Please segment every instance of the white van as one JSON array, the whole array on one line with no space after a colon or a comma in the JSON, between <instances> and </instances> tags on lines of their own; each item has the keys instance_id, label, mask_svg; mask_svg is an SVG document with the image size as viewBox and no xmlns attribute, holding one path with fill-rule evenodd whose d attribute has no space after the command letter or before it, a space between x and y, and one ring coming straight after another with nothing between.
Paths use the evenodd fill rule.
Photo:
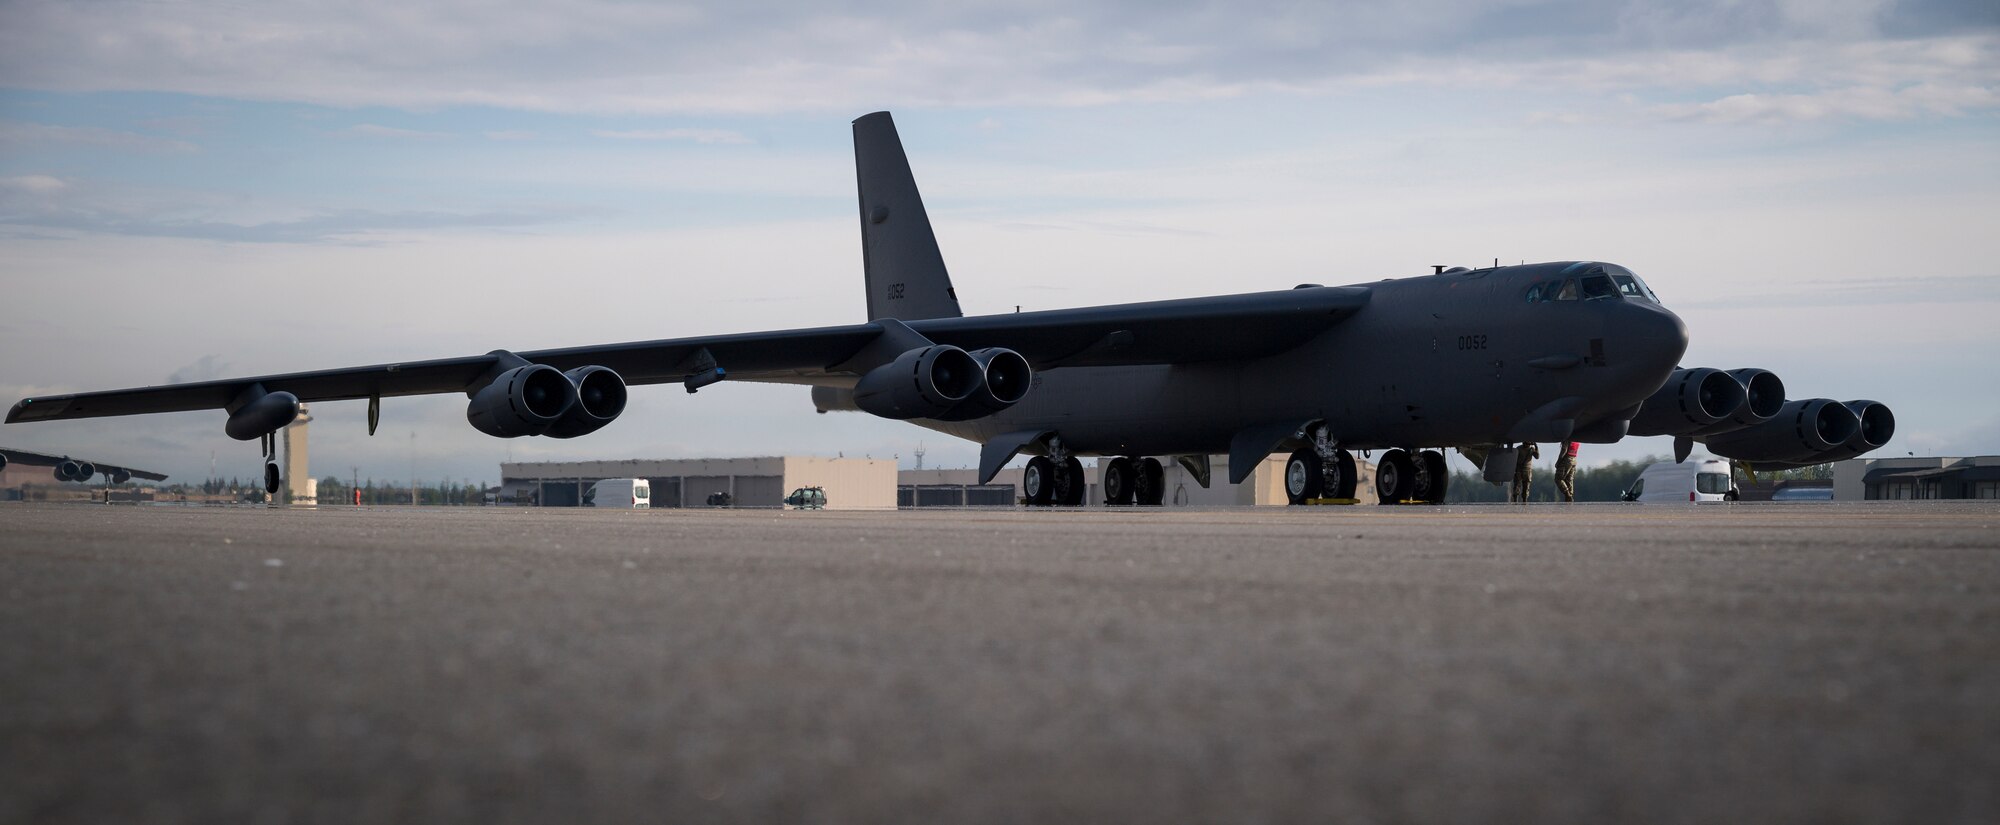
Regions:
<instances>
[{"instance_id":1,"label":"white van","mask_svg":"<svg viewBox=\"0 0 2000 825\"><path fill-rule=\"evenodd\" d=\"M650 492L649 483L646 479L632 478L604 479L593 484L584 496L584 506L621 509L650 508Z\"/></svg>"},{"instance_id":2,"label":"white van","mask_svg":"<svg viewBox=\"0 0 2000 825\"><path fill-rule=\"evenodd\" d=\"M1646 467L1623 496L1623 501L1646 503L1673 503L1737 501L1741 494L1734 484L1730 464L1727 460L1691 458L1683 463L1659 462Z\"/></svg>"}]
</instances>

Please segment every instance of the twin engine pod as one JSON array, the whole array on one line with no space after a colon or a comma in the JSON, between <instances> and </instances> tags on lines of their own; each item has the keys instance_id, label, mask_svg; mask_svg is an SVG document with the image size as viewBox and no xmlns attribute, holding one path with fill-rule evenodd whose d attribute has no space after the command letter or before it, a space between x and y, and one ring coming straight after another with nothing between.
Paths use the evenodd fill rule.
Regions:
<instances>
[{"instance_id":1,"label":"twin engine pod","mask_svg":"<svg viewBox=\"0 0 2000 825\"><path fill-rule=\"evenodd\" d=\"M59 481L66 482L87 482L97 473L95 466L89 462L65 459L57 464L54 471L55 478Z\"/></svg>"},{"instance_id":2,"label":"twin engine pod","mask_svg":"<svg viewBox=\"0 0 2000 825\"><path fill-rule=\"evenodd\" d=\"M1863 437L1860 414L1846 404L1822 398L1794 400L1786 403L1777 416L1759 425L1709 437L1705 442L1711 451L1724 457L1753 462L1818 462L1831 459L1820 457ZM1874 436L1883 436L1882 444L1887 441L1879 414ZM1889 432L1893 432L1892 416L1886 425ZM1875 403L1885 414L1887 407ZM1874 402L1854 402L1865 406Z\"/></svg>"},{"instance_id":3,"label":"twin engine pod","mask_svg":"<svg viewBox=\"0 0 2000 825\"><path fill-rule=\"evenodd\" d=\"M471 392L466 418L474 428L489 435L505 438L540 435L569 439L593 432L612 422L623 412L627 401L627 387L616 371L600 366L582 366L565 372L548 365L522 363L502 372L479 389Z\"/></svg>"},{"instance_id":4,"label":"twin engine pod","mask_svg":"<svg viewBox=\"0 0 2000 825\"><path fill-rule=\"evenodd\" d=\"M1724 432L1758 425L1775 417L1785 402L1785 387L1776 375L1763 369L1749 368L1727 371L1710 368L1692 368L1675 370L1665 384L1642 404L1640 412L1632 419L1628 434L1638 436L1668 435L1689 436Z\"/></svg>"},{"instance_id":5,"label":"twin engine pod","mask_svg":"<svg viewBox=\"0 0 2000 825\"><path fill-rule=\"evenodd\" d=\"M853 405L860 410L888 419L926 418L955 421L978 419L1005 410L1026 396L1032 381L1032 369L1024 357L1009 349L987 348L969 352L951 345L932 345L906 351L893 361L866 372L852 390Z\"/></svg>"}]
</instances>

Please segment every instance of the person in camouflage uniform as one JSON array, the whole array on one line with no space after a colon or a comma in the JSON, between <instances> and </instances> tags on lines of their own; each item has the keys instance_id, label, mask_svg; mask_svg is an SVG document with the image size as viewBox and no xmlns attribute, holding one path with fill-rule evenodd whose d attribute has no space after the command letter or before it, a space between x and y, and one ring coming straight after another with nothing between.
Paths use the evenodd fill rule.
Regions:
<instances>
[{"instance_id":1,"label":"person in camouflage uniform","mask_svg":"<svg viewBox=\"0 0 2000 825\"><path fill-rule=\"evenodd\" d=\"M1532 460L1539 457L1538 445L1530 442L1521 444L1517 450L1516 464L1513 483L1510 492L1509 502L1526 503L1529 499L1529 493L1531 488Z\"/></svg>"},{"instance_id":2,"label":"person in camouflage uniform","mask_svg":"<svg viewBox=\"0 0 2000 825\"><path fill-rule=\"evenodd\" d=\"M1572 440L1563 443L1555 464L1556 486L1560 500L1567 503L1573 503L1575 499L1574 482L1576 470L1576 460L1580 445Z\"/></svg>"}]
</instances>

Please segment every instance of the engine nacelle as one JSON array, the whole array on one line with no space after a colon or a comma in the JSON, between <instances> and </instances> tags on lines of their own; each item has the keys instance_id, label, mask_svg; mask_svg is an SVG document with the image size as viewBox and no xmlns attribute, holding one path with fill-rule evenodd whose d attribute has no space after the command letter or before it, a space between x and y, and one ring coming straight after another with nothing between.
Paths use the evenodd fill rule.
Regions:
<instances>
[{"instance_id":1,"label":"engine nacelle","mask_svg":"<svg viewBox=\"0 0 2000 825\"><path fill-rule=\"evenodd\" d=\"M577 387L562 372L549 365L528 364L504 371L484 387L473 393L467 411L467 419L475 429L495 437L510 438L545 433L568 413L577 402Z\"/></svg>"},{"instance_id":2,"label":"engine nacelle","mask_svg":"<svg viewBox=\"0 0 2000 825\"><path fill-rule=\"evenodd\" d=\"M1642 404L1639 414L1632 419L1628 433L1637 436L1684 435L1736 415L1748 398L1745 386L1728 373L1712 368L1692 368L1675 370L1666 383Z\"/></svg>"},{"instance_id":3,"label":"engine nacelle","mask_svg":"<svg viewBox=\"0 0 2000 825\"><path fill-rule=\"evenodd\" d=\"M1759 368L1743 368L1729 371L1729 375L1737 380L1745 389L1745 401L1735 413L1707 426L1683 435L1703 436L1731 432L1764 423L1777 416L1786 402L1786 391L1783 383L1775 373Z\"/></svg>"},{"instance_id":4,"label":"engine nacelle","mask_svg":"<svg viewBox=\"0 0 2000 825\"><path fill-rule=\"evenodd\" d=\"M555 438L571 438L594 432L617 418L625 408L628 396L626 384L614 370L600 366L585 366L569 370L563 375L575 386L577 401L564 416L553 424L545 434Z\"/></svg>"},{"instance_id":5,"label":"engine nacelle","mask_svg":"<svg viewBox=\"0 0 2000 825\"><path fill-rule=\"evenodd\" d=\"M1775 417L1761 424L1707 438L1706 443L1710 451L1727 458L1758 462L1803 461L1810 457L1817 464L1817 456L1844 444L1860 430L1860 419L1847 405L1828 399L1804 399L1787 402Z\"/></svg>"},{"instance_id":6,"label":"engine nacelle","mask_svg":"<svg viewBox=\"0 0 2000 825\"><path fill-rule=\"evenodd\" d=\"M1895 423L1893 414L1887 406L1876 401L1858 400L1845 402L1844 406L1856 414L1859 424L1853 436L1844 443L1824 452L1799 455L1776 463L1776 467L1795 466L1806 466L1853 458L1886 445L1894 435Z\"/></svg>"},{"instance_id":7,"label":"engine nacelle","mask_svg":"<svg viewBox=\"0 0 2000 825\"><path fill-rule=\"evenodd\" d=\"M0 470L4 470L8 463L8 458L4 453L0 453Z\"/></svg>"},{"instance_id":8,"label":"engine nacelle","mask_svg":"<svg viewBox=\"0 0 2000 825\"><path fill-rule=\"evenodd\" d=\"M864 375L854 388L854 404L862 410L889 419L934 418L947 413L981 390L983 371L980 364L964 350L951 345L931 345L907 351L890 363L874 368Z\"/></svg>"},{"instance_id":9,"label":"engine nacelle","mask_svg":"<svg viewBox=\"0 0 2000 825\"><path fill-rule=\"evenodd\" d=\"M131 476L131 472L121 469L109 475L110 481L114 484L123 484L130 480Z\"/></svg>"},{"instance_id":10,"label":"engine nacelle","mask_svg":"<svg viewBox=\"0 0 2000 825\"><path fill-rule=\"evenodd\" d=\"M1026 359L1014 351L1000 348L987 348L968 353L981 368L981 386L964 401L949 411L937 417L944 420L960 421L981 418L1007 409L1025 397L1032 383L1033 371Z\"/></svg>"},{"instance_id":11,"label":"engine nacelle","mask_svg":"<svg viewBox=\"0 0 2000 825\"><path fill-rule=\"evenodd\" d=\"M243 441L258 439L288 425L298 417L300 405L298 398L290 392L264 392L259 384L246 391L234 408L230 410L224 431L232 438Z\"/></svg>"},{"instance_id":12,"label":"engine nacelle","mask_svg":"<svg viewBox=\"0 0 2000 825\"><path fill-rule=\"evenodd\" d=\"M53 472L57 481L64 482L80 481L88 477L81 475L81 463L65 459L56 465Z\"/></svg>"}]
</instances>

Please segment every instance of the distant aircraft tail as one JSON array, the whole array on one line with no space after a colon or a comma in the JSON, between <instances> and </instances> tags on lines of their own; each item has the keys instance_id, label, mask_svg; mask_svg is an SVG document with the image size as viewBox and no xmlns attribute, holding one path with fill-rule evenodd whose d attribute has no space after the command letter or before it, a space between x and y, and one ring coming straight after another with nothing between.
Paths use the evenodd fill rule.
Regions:
<instances>
[{"instance_id":1,"label":"distant aircraft tail","mask_svg":"<svg viewBox=\"0 0 2000 825\"><path fill-rule=\"evenodd\" d=\"M911 321L963 315L890 113L876 112L854 120L853 127L869 321L885 317Z\"/></svg>"}]
</instances>

